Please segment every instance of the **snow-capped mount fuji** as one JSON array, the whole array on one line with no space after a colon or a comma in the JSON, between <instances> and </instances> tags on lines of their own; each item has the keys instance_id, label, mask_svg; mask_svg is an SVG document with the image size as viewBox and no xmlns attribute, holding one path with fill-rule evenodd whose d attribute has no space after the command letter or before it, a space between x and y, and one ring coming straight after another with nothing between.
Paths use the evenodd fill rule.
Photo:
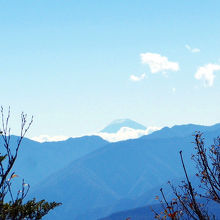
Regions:
<instances>
[{"instance_id":1,"label":"snow-capped mount fuji","mask_svg":"<svg viewBox=\"0 0 220 220\"><path fill-rule=\"evenodd\" d=\"M147 128L141 124L138 123L132 120L128 119L117 119L119 120L115 120L112 122L102 130L99 132L108 133L117 133L121 128L125 128L124 127L133 129L138 130L146 130Z\"/></svg>"},{"instance_id":2,"label":"snow-capped mount fuji","mask_svg":"<svg viewBox=\"0 0 220 220\"><path fill-rule=\"evenodd\" d=\"M131 139L135 139L145 135L147 135L155 131L161 129L159 128L154 126L146 127L143 125L132 120L128 119L119 119L112 122L102 130L95 135L97 135L110 142L114 142Z\"/></svg>"}]
</instances>

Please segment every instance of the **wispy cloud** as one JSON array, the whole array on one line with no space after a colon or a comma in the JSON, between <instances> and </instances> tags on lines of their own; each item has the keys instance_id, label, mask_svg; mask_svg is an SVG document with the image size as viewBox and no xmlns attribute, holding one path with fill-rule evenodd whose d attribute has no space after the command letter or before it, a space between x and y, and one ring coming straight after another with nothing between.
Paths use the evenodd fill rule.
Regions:
<instances>
[{"instance_id":1,"label":"wispy cloud","mask_svg":"<svg viewBox=\"0 0 220 220\"><path fill-rule=\"evenodd\" d=\"M151 126L153 127L149 127L145 130L134 129L127 127L123 127L116 133L102 133L102 132L95 134L110 142L115 142L123 140L134 139L138 138L144 135L147 135L157 130L159 130L162 128L160 127L155 127Z\"/></svg>"},{"instance_id":2,"label":"wispy cloud","mask_svg":"<svg viewBox=\"0 0 220 220\"><path fill-rule=\"evenodd\" d=\"M200 49L196 48L191 48L191 46L187 44L186 43L185 48L191 52L192 53L196 53L200 52Z\"/></svg>"},{"instance_id":3,"label":"wispy cloud","mask_svg":"<svg viewBox=\"0 0 220 220\"><path fill-rule=\"evenodd\" d=\"M67 139L71 137L65 136L60 135L62 136L55 136L43 135L39 135L41 136L37 136L32 138L31 139L35 141L43 143L41 142L54 142L67 140Z\"/></svg>"},{"instance_id":4,"label":"wispy cloud","mask_svg":"<svg viewBox=\"0 0 220 220\"><path fill-rule=\"evenodd\" d=\"M141 56L141 60L143 64L148 64L151 71L151 73L155 73L167 71L177 71L179 70L179 66L178 62L173 62L169 61L167 57L161 55L156 53L141 53L140 56Z\"/></svg>"},{"instance_id":5,"label":"wispy cloud","mask_svg":"<svg viewBox=\"0 0 220 220\"><path fill-rule=\"evenodd\" d=\"M220 70L220 65L209 63L211 64L208 64L204 66L199 67L195 75L195 78L198 80L202 80L204 81L204 85L205 87L209 87L213 86L214 80L215 77L214 72Z\"/></svg>"},{"instance_id":6,"label":"wispy cloud","mask_svg":"<svg viewBox=\"0 0 220 220\"><path fill-rule=\"evenodd\" d=\"M131 75L130 78L131 81L137 82L143 80L145 77L146 79L146 74L144 73L139 76L135 75Z\"/></svg>"}]
</instances>

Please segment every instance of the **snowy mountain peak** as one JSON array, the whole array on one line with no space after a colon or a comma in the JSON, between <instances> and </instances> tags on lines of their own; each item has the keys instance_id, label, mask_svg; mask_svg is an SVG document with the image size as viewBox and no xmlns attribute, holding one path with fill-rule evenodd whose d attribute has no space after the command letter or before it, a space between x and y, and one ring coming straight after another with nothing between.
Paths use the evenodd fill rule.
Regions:
<instances>
[{"instance_id":1,"label":"snowy mountain peak","mask_svg":"<svg viewBox=\"0 0 220 220\"><path fill-rule=\"evenodd\" d=\"M101 132L110 133L115 133L119 131L120 129L124 127L141 130L146 130L146 127L132 120L128 119L120 119L116 120L112 122L102 130L101 131Z\"/></svg>"}]
</instances>

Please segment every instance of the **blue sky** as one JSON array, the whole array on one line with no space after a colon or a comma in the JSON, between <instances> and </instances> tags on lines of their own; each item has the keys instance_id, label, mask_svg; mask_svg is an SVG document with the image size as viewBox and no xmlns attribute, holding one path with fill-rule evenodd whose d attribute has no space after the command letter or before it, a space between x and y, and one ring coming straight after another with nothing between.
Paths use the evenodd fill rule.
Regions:
<instances>
[{"instance_id":1,"label":"blue sky","mask_svg":"<svg viewBox=\"0 0 220 220\"><path fill-rule=\"evenodd\" d=\"M24 111L29 115L34 115L34 123L28 136L37 136L42 134L74 136L98 131L111 121L120 118L129 118L137 121L147 126L168 126L187 123L212 124L220 122L220 105L219 101L220 89L220 13L220 2L211 0L177 1L151 0L147 1L113 0L109 1L85 0L76 1L64 0L42 0L34 1L26 0L12 1L0 0L0 49L1 103L6 109L10 104L12 111L12 117L11 126L15 133L18 126L18 119L20 111Z\"/></svg>"}]
</instances>

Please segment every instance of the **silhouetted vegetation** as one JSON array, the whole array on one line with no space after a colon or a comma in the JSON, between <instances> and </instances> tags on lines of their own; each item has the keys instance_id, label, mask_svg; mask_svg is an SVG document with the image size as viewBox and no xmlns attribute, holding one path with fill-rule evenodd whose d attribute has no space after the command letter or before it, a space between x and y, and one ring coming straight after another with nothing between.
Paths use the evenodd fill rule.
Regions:
<instances>
[{"instance_id":1,"label":"silhouetted vegetation","mask_svg":"<svg viewBox=\"0 0 220 220\"><path fill-rule=\"evenodd\" d=\"M29 192L30 186L23 180L19 191L15 193L15 191L12 186L14 178L16 178L19 176L13 171L13 167L18 155L21 144L23 140L33 121L33 116L29 123L27 120L27 115L23 113L21 115L21 123L20 136L18 136L17 142L15 146L11 144L11 131L9 127L10 109L9 110L6 119L4 116L4 111L1 106L1 119L2 125L0 128L1 143L0 148L0 219L41 219L45 215L51 210L60 205L61 203L52 202L50 203L44 200L38 201L34 199L24 202L25 198Z\"/></svg>"},{"instance_id":2,"label":"silhouetted vegetation","mask_svg":"<svg viewBox=\"0 0 220 220\"><path fill-rule=\"evenodd\" d=\"M156 197L160 202L162 207L162 212L159 213L154 210L156 220L157 219L170 219L177 220L182 219L207 220L216 219L214 213L211 213L208 207L208 204L213 202L218 204L220 209L220 137L217 137L214 142L209 148L205 147L204 140L201 133L195 133L195 147L196 153L192 155L192 159L196 166L197 172L195 175L199 178L200 184L194 188L187 173L187 169L184 162L182 151L180 151L180 157L185 176L186 179L177 187L169 182L170 186L175 197L170 201L168 202L165 194L162 188L160 190L162 198Z\"/></svg>"}]
</instances>

